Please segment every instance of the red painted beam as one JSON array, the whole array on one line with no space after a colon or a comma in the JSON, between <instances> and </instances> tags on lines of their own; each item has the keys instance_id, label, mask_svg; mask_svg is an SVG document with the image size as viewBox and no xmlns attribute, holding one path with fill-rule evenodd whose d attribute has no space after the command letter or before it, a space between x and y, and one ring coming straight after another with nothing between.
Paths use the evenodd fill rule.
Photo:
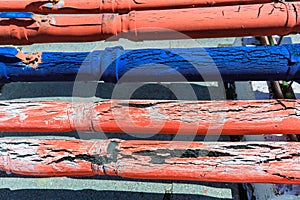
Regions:
<instances>
[{"instance_id":1,"label":"red painted beam","mask_svg":"<svg viewBox=\"0 0 300 200\"><path fill-rule=\"evenodd\" d=\"M273 0L195 0L163 0L165 1L157 0L98 0L100 1L92 0L41 0L0 0L0 12L30 12L47 14L51 13L60 14L75 14L108 13L113 12L124 13L128 12L132 10L152 10L163 9L186 8L216 6L239 5L247 4L251 4L270 3L275 1Z\"/></svg>"},{"instance_id":2,"label":"red painted beam","mask_svg":"<svg viewBox=\"0 0 300 200\"><path fill-rule=\"evenodd\" d=\"M300 100L270 100L248 101L161 101L151 100L147 101L135 100L128 101L124 100L105 100L94 103L50 102L0 102L0 131L7 132L66 132L75 130L97 132L144 133L178 134L190 134L195 133L200 134L215 133L219 133L232 135L245 134L300 134L300 125L299 108Z\"/></svg>"},{"instance_id":3,"label":"red painted beam","mask_svg":"<svg viewBox=\"0 0 300 200\"><path fill-rule=\"evenodd\" d=\"M300 32L300 4L296 3L292 4L288 3L276 3L274 4L257 4L251 5L231 6L208 8L179 9L152 11L133 11L128 14L121 15L117 14L88 15L74 16L35 16L31 19L18 18L12 19L2 19L0 22L0 44L26 44L39 43L62 42L87 42L92 41L105 40L113 36L127 38L131 40L158 40L167 39L206 38L226 37L249 36L272 35L284 35Z\"/></svg>"},{"instance_id":4,"label":"red painted beam","mask_svg":"<svg viewBox=\"0 0 300 200\"><path fill-rule=\"evenodd\" d=\"M36 140L32 139L14 140L2 139L0 143L1 154L0 155L0 170L22 175L39 176L82 176L105 175L117 176L129 178L167 180L185 180L219 182L288 183L300 183L300 148L299 143L295 142L211 142L206 142L144 141L103 140L95 141L73 140Z\"/></svg>"}]
</instances>

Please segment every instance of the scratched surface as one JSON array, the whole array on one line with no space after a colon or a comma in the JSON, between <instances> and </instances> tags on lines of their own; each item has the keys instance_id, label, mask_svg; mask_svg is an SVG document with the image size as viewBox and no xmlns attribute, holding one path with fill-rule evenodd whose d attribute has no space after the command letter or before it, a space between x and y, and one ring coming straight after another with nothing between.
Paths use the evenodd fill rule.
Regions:
<instances>
[{"instance_id":1,"label":"scratched surface","mask_svg":"<svg viewBox=\"0 0 300 200\"><path fill-rule=\"evenodd\" d=\"M50 176L88 176L101 175L118 176L128 178L163 180L210 181L218 182L221 180L229 182L253 182L257 183L261 182L278 183L299 183L300 179L298 170L299 158L299 148L297 142L237 142L233 143L227 142L208 142L204 143L200 142L165 141L127 140L126 141L117 139L93 141L75 140L40 140L26 139L28 140L15 139L11 140L7 139L1 141L0 149L2 158L0 164L2 171L12 172L13 174L37 176L45 177Z\"/></svg>"},{"instance_id":2,"label":"scratched surface","mask_svg":"<svg viewBox=\"0 0 300 200\"><path fill-rule=\"evenodd\" d=\"M67 194L68 198L79 199L83 199L87 198L96 199L100 197L114 199L122 196L120 195L126 196L130 199L134 198L138 199L142 198L147 199L203 199L207 196L207 191L211 195L212 187L207 190L207 185L196 183L196 187L193 186L191 182L188 182L188 187L182 188L179 191L177 186L176 188L176 183L164 182L166 185L160 186L160 189L156 190L157 186L162 182L158 183L149 181L145 184L138 182L134 184L128 180L124 179L127 181L117 179L116 182L105 182L108 178L100 179L103 183L113 183L114 187L107 188L100 184L99 181L94 182L91 180L86 180L84 183L77 179L41 179L21 178L10 175L3 174L0 183L2 189L0 192L1 197L13 199L22 199L40 196L41 198L65 199ZM58 83L54 86L49 86L52 84L42 84L40 87L39 84L28 84L9 84L4 87L4 98L12 99L19 98L48 96L48 95L52 96L52 99L58 99L57 95L63 97L73 95L69 90L69 95L65 92L67 88L64 88L64 83ZM215 187L232 187L230 184L214 184ZM195 188L197 189L196 194L192 194L189 187ZM164 98L167 98L173 96L165 92ZM229 193L223 192L220 196L224 198ZM176 46L175 42L167 44L171 47ZM101 95L108 96L104 91L100 91ZM106 191L102 191L96 188L106 188ZM177 195L171 195L167 192L172 190L172 193ZM210 197L206 197L206 199L215 199L217 198ZM41 48L46 48L43 46L35 45ZM122 190L122 191L118 188L127 188ZM24 47L29 49L34 47ZM47 87L49 91L43 89ZM7 188L15 189L11 191ZM142 185L142 188L136 185ZM214 190L212 193L217 194ZM211 41L208 46L212 44ZM70 46L74 48L72 44ZM128 183L128 189L126 183ZM151 186L150 183L154 183ZM185 193L191 193L189 195Z\"/></svg>"},{"instance_id":3,"label":"scratched surface","mask_svg":"<svg viewBox=\"0 0 300 200\"><path fill-rule=\"evenodd\" d=\"M174 181L159 181L128 179L107 177L85 178L32 178L34 177L23 178L9 174L2 173L0 180L0 195L1 199L46 199L121 199L202 199L206 200L229 199L238 199L239 195L235 184L223 183L214 183ZM132 43L124 40L118 42L102 43L90 43L87 45L80 45L80 49L77 44L65 44L63 46L56 44L51 44L27 46L23 47L24 51L32 52L38 50L65 51L90 51L94 49L103 49L109 46L114 46L121 45L127 48L141 48L145 47L160 48L200 47L198 46L209 47L216 46L220 43L230 44L234 41L234 37L229 39L217 39L181 41L145 42ZM47 83L41 83L12 83L4 86L0 97L3 101L7 99L14 100L71 100L73 85L69 83L57 82ZM171 91L179 88L184 91L189 88L185 84L175 83L164 83L160 85L150 83L143 86L139 85L140 88L133 94L133 98L140 99L170 99L174 100L177 98ZM0 133L1 136L25 137L30 136L31 138L70 139L75 137L86 139L96 138L103 139L103 135L92 133L85 137L81 134L75 133L62 134L52 133L42 134L32 133ZM101 84L97 87L96 96L102 98L112 98L113 84ZM197 99L208 100L210 95L208 90L204 87L198 84L192 84L193 89L195 90ZM126 89L133 87L129 84L124 86L125 89L119 92L115 98L120 99L126 99L130 90ZM139 139L132 136L125 137L124 134L105 134L109 138L116 137L124 139ZM174 137L168 135L148 137L149 139L156 140L170 140ZM83 94L89 97L94 95L93 91L88 91ZM84 83L81 87L84 89L90 87L88 83ZM224 99L224 95L220 94L215 98L220 100ZM181 98L187 100L194 100L194 96ZM213 86L213 93L220 91ZM203 140L203 137L197 137L197 140ZM222 140L228 140L228 137L223 137ZM188 139L184 137L181 139Z\"/></svg>"},{"instance_id":4,"label":"scratched surface","mask_svg":"<svg viewBox=\"0 0 300 200\"><path fill-rule=\"evenodd\" d=\"M0 180L0 198L3 199L90 199L118 199L120 198L135 199L203 199L214 200L219 198L224 199L225 197L236 196L236 191L232 184L216 184L192 182L168 182L163 181L157 182L149 181L143 182L135 180L105 178L89 179L59 178L48 179L22 178L2 173ZM37 100L45 100L36 97L44 97L54 99L66 100L65 97L72 95L72 85L63 83L28 83L24 84L20 83L12 83L4 86L0 97L2 100L23 98L31 100L27 98L33 98ZM139 94L135 94L135 98L172 99L176 98L172 93L152 84L143 88L144 92L139 92ZM228 44L233 42L232 39L222 40L217 39L215 40L207 40L207 43L200 42L196 42L181 44L183 43L175 41L163 43L167 47L177 47L204 46L208 47L222 43ZM38 45L23 47L24 51L49 50L59 51L63 48L56 44L51 44L47 45ZM104 98L111 98L112 84L106 84L105 86L100 85L97 92L97 96ZM91 44L81 46L80 50L88 51L95 48L103 49L104 44L91 43ZM7 134L1 132L1 136L26 136L30 135L36 138L41 137L31 133L22 134L16 133ZM209 95L206 90L201 90L198 86L194 88L200 93L196 95L200 99L206 100L201 94ZM142 48L146 44L142 43L130 43L126 45L131 48L137 47ZM63 45L68 50L78 50L77 45L73 44ZM163 86L170 89L181 86L180 84L166 84ZM160 47L161 44L149 42L144 42L151 47ZM50 134L49 138L60 138ZM115 42L110 46L115 46L120 43ZM158 95L152 94L158 91L162 91ZM65 139L75 136L69 134ZM151 95L143 94L151 91ZM293 195L288 199L295 199ZM288 194L294 194L292 191ZM119 134L118 137L123 137ZM284 199L280 197L277 199Z\"/></svg>"},{"instance_id":5,"label":"scratched surface","mask_svg":"<svg viewBox=\"0 0 300 200\"><path fill-rule=\"evenodd\" d=\"M10 175L2 174L0 181L1 189L0 194L1 198L21 199L32 198L38 196L42 198L46 198L63 199L68 195L70 199L78 199L81 195L83 200L87 197L94 199L101 197L113 199L121 196L130 199L134 198L139 199L199 199L217 199L217 195L212 195L212 193L217 194L215 191L211 193L209 192L214 190L203 183L199 183L187 182L188 186L179 190L181 186L176 187L177 182L162 182L167 185L160 185L160 183L148 181L146 182L136 182L127 180L109 179L110 181L117 180L114 182L106 182L107 178L89 180L64 178L44 179L21 178ZM25 83L27 84L16 83L4 86L3 91L2 99L8 99L40 97L47 97L52 96L53 99L58 99L63 97L72 95L71 84L56 83L53 85L49 83L41 84ZM205 44L203 43L178 44L174 41L165 43L164 46L171 47L177 47L198 45L209 46L213 45L214 40L208 40L209 42ZM52 45L36 45L32 47L24 47L24 50L31 50L42 49L46 50L50 48L57 51L61 50L61 46ZM107 94L111 86L99 88L98 95L106 98L111 96ZM158 97L163 97L167 99L174 99L174 96L163 90L163 94L159 94ZM225 189L233 186L229 184L213 184L213 186ZM225 198L229 194L220 192L219 198ZM71 48L65 50L73 50L78 47L74 44L70 44ZM160 47L153 43L146 43L152 47ZM151 91L155 93L151 95L154 98L157 91L146 89L146 91ZM82 45L80 49L90 50L90 48ZM113 183L114 186L107 187L104 183ZM231 40L222 40L220 42L231 43ZM191 188L196 188L196 192L192 195ZM59 136L48 136L51 138L59 138ZM140 42L132 46L143 45ZM200 92L198 96L205 100ZM99 188L106 188L106 191L99 190ZM121 193L119 188L126 188ZM150 96L142 94L145 99ZM20 136L21 135L11 133L10 135ZM98 45L90 44L93 48ZM172 195L165 191L172 191ZM236 194L233 189L231 194ZM142 188L136 186L142 184ZM11 192L8 188L14 189ZM29 133L37 137L42 137ZM8 134L2 134L4 137ZM172 88L170 85L166 87ZM47 86L47 90L43 89ZM159 187L158 191L155 187ZM218 44L218 39L215 43ZM156 88L153 86L149 88ZM200 91L198 87L196 89ZM220 189L217 191L223 191Z\"/></svg>"},{"instance_id":6,"label":"scratched surface","mask_svg":"<svg viewBox=\"0 0 300 200\"><path fill-rule=\"evenodd\" d=\"M113 132L133 134L138 133L181 134L205 134L209 133L216 134L234 135L249 134L297 134L300 132L299 121L299 101L295 100L228 101L186 101L130 100L104 100L95 102L68 102L64 101L50 102L21 102L0 102L0 131L5 132L70 132L76 130L86 132Z\"/></svg>"},{"instance_id":7,"label":"scratched surface","mask_svg":"<svg viewBox=\"0 0 300 200\"><path fill-rule=\"evenodd\" d=\"M25 58L21 59L14 57L16 53L15 48L0 48L0 81L1 83L24 81L72 81L76 80L93 81L102 81L115 83L119 80L123 82L173 82L185 80L188 81L232 81L283 80L300 80L299 65L299 51L300 45L296 44L295 45L248 47L198 48L181 48L163 49L155 48L126 50L120 46L108 48L103 51L81 52L44 52L34 55L28 54L29 61Z\"/></svg>"}]
</instances>

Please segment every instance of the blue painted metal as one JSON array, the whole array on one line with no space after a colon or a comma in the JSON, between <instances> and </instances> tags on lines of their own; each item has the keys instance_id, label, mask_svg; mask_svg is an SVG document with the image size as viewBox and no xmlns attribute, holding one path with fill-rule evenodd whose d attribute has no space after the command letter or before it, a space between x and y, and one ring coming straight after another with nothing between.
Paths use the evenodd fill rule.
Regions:
<instances>
[{"instance_id":1,"label":"blue painted metal","mask_svg":"<svg viewBox=\"0 0 300 200\"><path fill-rule=\"evenodd\" d=\"M0 55L2 56L11 57L15 57L17 55L18 51L16 48L8 47L1 47L0 50Z\"/></svg>"},{"instance_id":2,"label":"blue painted metal","mask_svg":"<svg viewBox=\"0 0 300 200\"><path fill-rule=\"evenodd\" d=\"M33 13L27 12L0 12L0 18L30 18L32 19L34 15Z\"/></svg>"},{"instance_id":3,"label":"blue painted metal","mask_svg":"<svg viewBox=\"0 0 300 200\"><path fill-rule=\"evenodd\" d=\"M110 48L103 51L85 52L46 52L42 53L42 63L39 64L37 70L25 64L15 57L16 52L14 49L0 48L0 78L0 82L33 81L75 81L78 72L80 72L77 80L85 80L94 81L102 80L108 82L116 82L120 79L126 77L124 81L186 81L218 81L221 74L223 81L273 80L300 80L300 44L293 45L249 47L203 48L161 49L124 50L120 47Z\"/></svg>"}]
</instances>

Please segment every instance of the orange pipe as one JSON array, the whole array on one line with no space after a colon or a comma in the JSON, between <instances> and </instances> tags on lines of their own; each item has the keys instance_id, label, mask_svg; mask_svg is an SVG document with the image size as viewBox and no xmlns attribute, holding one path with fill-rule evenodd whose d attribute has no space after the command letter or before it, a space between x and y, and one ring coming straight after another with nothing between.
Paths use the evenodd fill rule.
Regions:
<instances>
[{"instance_id":1,"label":"orange pipe","mask_svg":"<svg viewBox=\"0 0 300 200\"><path fill-rule=\"evenodd\" d=\"M128 14L121 15L115 14L90 15L74 16L37 16L33 19L4 19L0 21L0 44L27 44L47 42L84 42L102 40L115 36L127 38L132 40L163 39L187 39L177 32L182 33L191 38L206 38L225 37L248 36L271 35L284 35L300 32L300 14L300 4L275 3L275 4L262 4L208 8L181 9L175 10L145 11L133 11Z\"/></svg>"},{"instance_id":2,"label":"orange pipe","mask_svg":"<svg viewBox=\"0 0 300 200\"><path fill-rule=\"evenodd\" d=\"M300 120L298 110L300 104L300 100L276 100L254 101L165 101L146 100L148 101L134 100L129 101L123 100L104 100L95 103L77 102L0 102L0 132L67 132L76 130L88 132L150 133L171 134L205 134L209 133L216 134L238 135L243 134L300 134Z\"/></svg>"},{"instance_id":3,"label":"orange pipe","mask_svg":"<svg viewBox=\"0 0 300 200\"><path fill-rule=\"evenodd\" d=\"M165 1L157 0L75 0L41 0L43 1L35 0L0 0L0 12L30 12L47 14L52 13L59 14L57 13L72 14L80 14L103 13L116 12L120 13L124 13L128 12L132 10L152 10L163 9L186 8L202 7L213 6L217 6L249 4L270 3L275 1L273 0L163 0Z\"/></svg>"},{"instance_id":4,"label":"orange pipe","mask_svg":"<svg viewBox=\"0 0 300 200\"><path fill-rule=\"evenodd\" d=\"M300 158L299 154L300 150L299 143L291 142L193 142L170 141L145 141L101 140L95 141L73 140L50 140L18 139L16 140L4 139L0 141L1 156L0 157L0 170L22 175L39 176L83 176L106 175L140 179L173 180L184 180L218 182L281 183L300 183Z\"/></svg>"}]
</instances>

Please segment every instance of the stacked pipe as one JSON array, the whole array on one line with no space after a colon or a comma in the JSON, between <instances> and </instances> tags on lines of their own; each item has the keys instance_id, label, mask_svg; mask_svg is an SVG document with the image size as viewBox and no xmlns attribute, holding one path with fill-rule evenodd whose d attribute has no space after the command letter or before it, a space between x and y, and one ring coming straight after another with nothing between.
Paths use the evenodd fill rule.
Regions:
<instances>
[{"instance_id":1,"label":"stacked pipe","mask_svg":"<svg viewBox=\"0 0 300 200\"><path fill-rule=\"evenodd\" d=\"M26 44L56 42L82 42L97 41L111 39L117 39L121 37L136 41L137 40L185 39L187 38L206 38L267 35L285 35L293 33L298 33L300 29L300 23L299 15L300 3L295 3L279 2L276 3L236 5L202 8L204 7L160 10L131 11L125 14L111 13L103 13L90 15L72 16L60 15L56 16L38 15L30 13L1 13L0 40L0 44ZM177 5L167 1L166 4L173 5ZM138 5L147 7L147 3ZM178 3L180 8L185 6ZM194 5L191 1L188 5Z\"/></svg>"},{"instance_id":2,"label":"stacked pipe","mask_svg":"<svg viewBox=\"0 0 300 200\"><path fill-rule=\"evenodd\" d=\"M84 42L123 38L134 40L205 38L272 35L285 35L300 32L300 20L298 14L300 5L297 1L275 2L268 0L222 0L208 1L202 0L168 1L130 0L96 1L92 0L78 1L65 0L31 1L12 0L0 4L0 44L25 44L57 42ZM218 143L104 140L100 141L65 140L4 140L0 140L0 169L22 175L49 176L76 176L109 175L133 178L156 179L245 182L300 183L298 169L299 149L296 143L275 143L267 142L245 143ZM161 134L205 134L209 132L231 135L248 134L298 134L300 130L299 121L299 100L236 101L193 102L183 101L130 101L104 100L97 102L18 102L4 101L0 102L0 132L67 132L75 130L89 132L152 133L156 131ZM0 48L0 83L23 81L71 81L78 80L78 74L84 74L85 80L92 81L102 80L107 82L130 81L181 81L177 77L178 72L188 81L206 81L291 80L299 81L299 45L250 48L249 47L193 49L146 49L129 51L119 47L93 52L47 52L27 54L12 48ZM151 64L147 73L140 73L139 66ZM214 129L212 124L221 121L223 127ZM137 69L128 79L124 78L128 72ZM136 113L134 119L130 119L130 113ZM161 113L165 116L155 115L150 112ZM162 62L167 68L161 69ZM81 14L80 16L62 14ZM192 63L202 63L196 66Z\"/></svg>"}]
</instances>

